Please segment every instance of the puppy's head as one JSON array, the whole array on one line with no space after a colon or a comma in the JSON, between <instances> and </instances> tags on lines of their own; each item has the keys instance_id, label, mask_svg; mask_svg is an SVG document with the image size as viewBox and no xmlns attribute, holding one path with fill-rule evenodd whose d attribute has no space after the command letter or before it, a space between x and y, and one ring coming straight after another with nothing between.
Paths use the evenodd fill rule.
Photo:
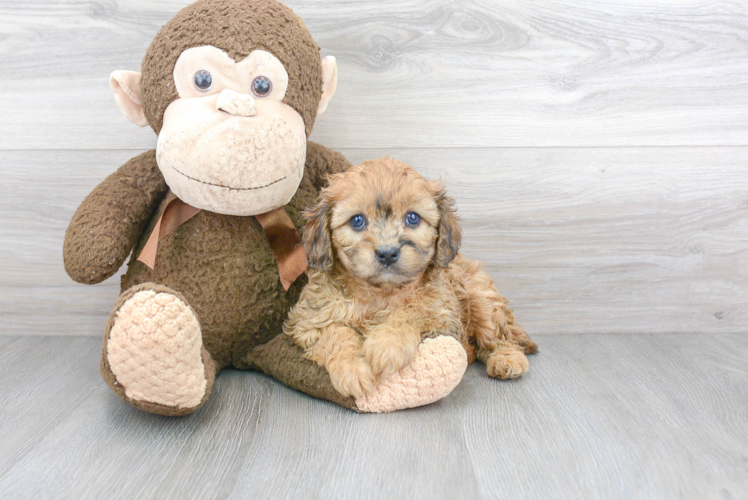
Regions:
<instances>
[{"instance_id":1,"label":"puppy's head","mask_svg":"<svg viewBox=\"0 0 748 500\"><path fill-rule=\"evenodd\" d=\"M454 201L447 196L442 185L437 181L429 182L409 166L386 157L382 160L368 161L345 172L333 176L328 187L322 190L317 205L305 214L308 220L303 239L311 268L330 272L337 262L347 272L374 285L402 285L422 274L431 263L445 267L454 259L460 247L461 231L454 210Z\"/></svg>"}]
</instances>

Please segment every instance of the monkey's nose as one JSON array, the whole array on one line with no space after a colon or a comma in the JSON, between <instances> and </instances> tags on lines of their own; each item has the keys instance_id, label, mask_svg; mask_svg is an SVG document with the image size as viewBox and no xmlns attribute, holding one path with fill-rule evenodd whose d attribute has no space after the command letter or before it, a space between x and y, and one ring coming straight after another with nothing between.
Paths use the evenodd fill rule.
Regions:
<instances>
[{"instance_id":1,"label":"monkey's nose","mask_svg":"<svg viewBox=\"0 0 748 500\"><path fill-rule=\"evenodd\" d=\"M216 103L217 109L236 116L250 117L256 115L256 109L253 97L247 94L242 94L230 89L224 89L220 94Z\"/></svg>"},{"instance_id":2,"label":"monkey's nose","mask_svg":"<svg viewBox=\"0 0 748 500\"><path fill-rule=\"evenodd\" d=\"M375 251L375 256L378 261L384 265L388 266L394 263L398 260L399 256L399 249L392 247L388 247L384 248L377 248Z\"/></svg>"}]
</instances>

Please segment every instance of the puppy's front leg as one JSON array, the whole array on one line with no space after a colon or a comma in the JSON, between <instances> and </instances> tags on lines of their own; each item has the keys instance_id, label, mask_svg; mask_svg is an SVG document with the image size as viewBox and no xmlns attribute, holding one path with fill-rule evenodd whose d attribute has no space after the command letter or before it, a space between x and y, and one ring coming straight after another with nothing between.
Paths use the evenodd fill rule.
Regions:
<instances>
[{"instance_id":1,"label":"puppy's front leg","mask_svg":"<svg viewBox=\"0 0 748 500\"><path fill-rule=\"evenodd\" d=\"M363 346L364 356L373 369L374 373L378 375L386 375L400 370L409 364L415 355L421 340L420 331L406 322L391 318L371 329L367 334Z\"/></svg>"},{"instance_id":2,"label":"puppy's front leg","mask_svg":"<svg viewBox=\"0 0 748 500\"><path fill-rule=\"evenodd\" d=\"M359 398L374 390L376 383L376 378L370 366L364 358L362 350L362 339L356 331L349 327L332 324L321 330L316 342L306 348L306 356L313 361L325 367L330 375L333 387L342 394Z\"/></svg>"}]
</instances>

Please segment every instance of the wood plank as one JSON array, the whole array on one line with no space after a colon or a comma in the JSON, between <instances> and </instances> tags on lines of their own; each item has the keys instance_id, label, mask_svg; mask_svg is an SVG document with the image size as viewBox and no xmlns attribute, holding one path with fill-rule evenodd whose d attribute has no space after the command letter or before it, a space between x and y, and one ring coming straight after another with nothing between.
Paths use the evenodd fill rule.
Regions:
<instances>
[{"instance_id":1,"label":"wood plank","mask_svg":"<svg viewBox=\"0 0 748 500\"><path fill-rule=\"evenodd\" d=\"M478 486L474 480L474 466L458 419L442 401L429 407L382 415L356 414L290 391L279 390L274 392L268 407L268 416L274 424L265 426L241 466L231 493L231 498L241 498L249 492L267 492L265 498L404 498L423 499L446 498L477 498ZM266 453L273 448L279 449L279 453Z\"/></svg>"},{"instance_id":2,"label":"wood plank","mask_svg":"<svg viewBox=\"0 0 748 500\"><path fill-rule=\"evenodd\" d=\"M506 383L487 378L481 364L471 366L461 384L444 401L422 408L382 415L360 415L288 389L260 374L227 370L218 377L214 393L205 407L189 418L167 418L146 414L124 404L101 382L94 368L99 339L26 338L0 349L0 437L21 434L30 444L19 454L14 447L1 446L0 496L11 498L396 498L621 498L741 498L748 489L748 480L742 460L748 441L744 430L748 415L747 334L640 335L539 335L541 353L531 358L531 370L524 378ZM38 367L27 362L33 357L43 361Z\"/></svg>"},{"instance_id":3,"label":"wood plank","mask_svg":"<svg viewBox=\"0 0 748 500\"><path fill-rule=\"evenodd\" d=\"M743 148L605 148L567 149L517 149L390 151L392 155L416 166L430 178L444 177L463 217L464 235L463 252L467 257L485 262L487 271L494 277L498 288L510 299L519 319L533 333L741 332L748 323L748 164ZM372 154L349 154L354 162Z\"/></svg>"},{"instance_id":4,"label":"wood plank","mask_svg":"<svg viewBox=\"0 0 748 500\"><path fill-rule=\"evenodd\" d=\"M22 457L31 452L38 443L53 429L67 419L81 404L101 387L108 390L98 374L98 360L101 349L101 340L88 338L58 338L2 336L0 340L0 383L2 390L0 397L0 450L0 477L16 464Z\"/></svg>"},{"instance_id":5,"label":"wood plank","mask_svg":"<svg viewBox=\"0 0 748 500\"><path fill-rule=\"evenodd\" d=\"M34 152L0 152L0 170L5 180L0 186L0 294L0 312L5 320L1 333L15 332L42 335L102 335L111 308L119 294L119 277L115 276L103 284L87 287L76 284L65 273L62 261L62 244L67 226L77 206L98 183L136 153L129 151L107 151L73 152L54 151Z\"/></svg>"},{"instance_id":6,"label":"wood plank","mask_svg":"<svg viewBox=\"0 0 748 500\"><path fill-rule=\"evenodd\" d=\"M513 384L495 384L483 374L472 373L463 381L473 385L463 389L463 398L449 398L449 402L458 408L482 497L557 499L580 498L628 499L635 498L740 498L747 490L745 467L740 460L748 444L744 427L748 415L745 354L748 343L748 335L706 336L685 334L612 336L600 335L540 336L541 354L531 359L530 376Z\"/></svg>"},{"instance_id":7,"label":"wood plank","mask_svg":"<svg viewBox=\"0 0 748 500\"><path fill-rule=\"evenodd\" d=\"M485 262L499 289L510 299L520 321L533 333L742 332L748 322L748 158L748 147L720 148L580 148L400 150L342 150L354 163L387 155L409 162L430 178L443 177L457 201L465 232L463 250L467 257ZM0 263L0 313L4 319L3 331L29 335L101 335L111 307L119 293L117 277L93 288L72 283L62 269L61 250L66 225L88 190L136 152L120 151L58 151L0 152Z\"/></svg>"},{"instance_id":8,"label":"wood plank","mask_svg":"<svg viewBox=\"0 0 748 500\"><path fill-rule=\"evenodd\" d=\"M105 491L115 498L155 498L154 491L172 481L191 484L189 497L208 498L216 494L216 486L234 477L233 462L243 454L257 428L257 421L274 385L268 378L232 372L223 373L211 399L200 412L183 419L172 419L148 414L127 405L111 392L98 374L98 357L101 347L97 338L26 338L18 349L25 348L25 356L4 363L0 378L6 386L0 396L4 438L0 461L1 492L3 497L25 498L36 497L32 490L48 492L43 496L59 498L99 498ZM27 478L19 478L11 469L19 462L48 461L56 463L42 475L36 474L29 486ZM211 467L205 495L195 496L200 490L193 480L202 476L208 463ZM45 368L26 362L32 357ZM83 357L85 353L86 363L70 363ZM74 349L75 345L83 343L87 349ZM6 405L10 399L14 403L9 411ZM198 457L193 463L186 457Z\"/></svg>"},{"instance_id":9,"label":"wood plank","mask_svg":"<svg viewBox=\"0 0 748 500\"><path fill-rule=\"evenodd\" d=\"M428 0L350 2L343 0L288 0L288 4L304 19L325 54L338 56L340 84L327 114L318 120L313 138L332 147L495 147L665 145L747 145L748 133L748 10L744 1L619 0L608 2L550 0L545 2ZM150 149L156 143L151 130L133 127L116 109L106 80L114 69L136 70L156 30L190 0L85 2L38 0L31 2L6 2L0 5L0 26L5 34L0 50L0 61L6 74L0 101L5 116L0 126L0 149Z\"/></svg>"}]
</instances>

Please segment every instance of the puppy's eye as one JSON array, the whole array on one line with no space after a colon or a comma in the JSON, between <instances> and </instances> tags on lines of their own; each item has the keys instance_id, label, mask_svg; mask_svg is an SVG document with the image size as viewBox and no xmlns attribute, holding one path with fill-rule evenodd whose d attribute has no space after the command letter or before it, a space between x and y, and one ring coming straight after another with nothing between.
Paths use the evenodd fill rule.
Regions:
<instances>
[{"instance_id":1,"label":"puppy's eye","mask_svg":"<svg viewBox=\"0 0 748 500\"><path fill-rule=\"evenodd\" d=\"M255 96L260 97L264 97L268 95L272 90L272 84L271 80L264 76L258 76L252 81L251 86L252 91Z\"/></svg>"},{"instance_id":2,"label":"puppy's eye","mask_svg":"<svg viewBox=\"0 0 748 500\"><path fill-rule=\"evenodd\" d=\"M210 72L206 70L200 70L195 73L194 78L194 83L197 89L203 92L210 90L213 84L212 76Z\"/></svg>"},{"instance_id":3,"label":"puppy's eye","mask_svg":"<svg viewBox=\"0 0 748 500\"><path fill-rule=\"evenodd\" d=\"M421 218L417 213L413 212L408 212L406 216L406 221L407 225L413 227L417 226L420 222Z\"/></svg>"},{"instance_id":4,"label":"puppy's eye","mask_svg":"<svg viewBox=\"0 0 748 500\"><path fill-rule=\"evenodd\" d=\"M352 228L357 231L360 231L364 229L366 225L366 220L364 216L360 214L357 214L350 219L349 223Z\"/></svg>"}]
</instances>

